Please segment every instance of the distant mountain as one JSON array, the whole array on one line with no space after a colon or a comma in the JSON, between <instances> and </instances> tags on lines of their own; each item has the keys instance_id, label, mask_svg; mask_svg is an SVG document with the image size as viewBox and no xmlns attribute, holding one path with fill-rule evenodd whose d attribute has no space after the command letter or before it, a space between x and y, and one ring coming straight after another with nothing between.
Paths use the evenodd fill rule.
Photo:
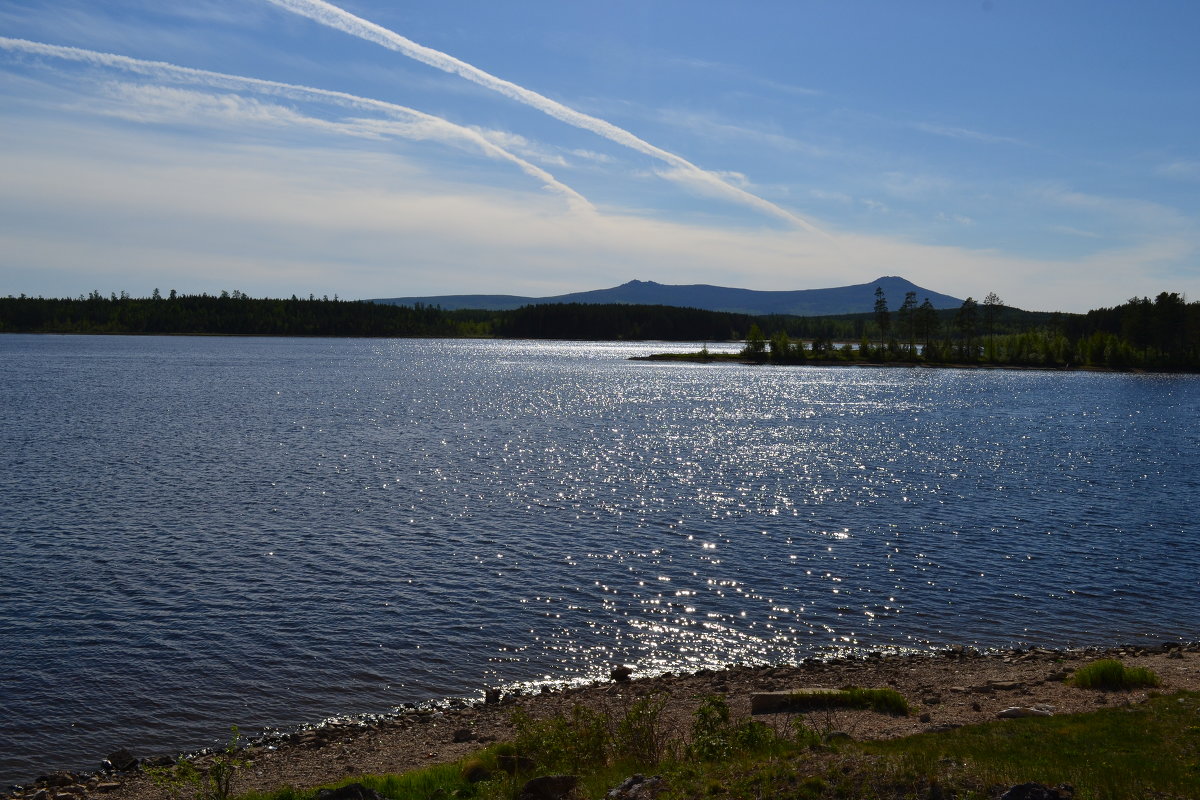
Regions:
<instances>
[{"instance_id":1,"label":"distant mountain","mask_svg":"<svg viewBox=\"0 0 1200 800\"><path fill-rule=\"evenodd\" d=\"M891 310L898 308L908 291L916 292L918 304L926 298L938 309L959 307L963 300L922 288L900 277L882 277L870 283L833 288L784 291L763 291L698 284L690 285L665 285L650 281L635 280L612 288L538 298L507 295L456 295L375 299L376 303L411 306L418 303L448 310L465 309L507 310L535 304L559 304L563 303L663 305L758 315L765 314L788 314L802 316L818 316L872 312L876 287L882 287Z\"/></svg>"}]
</instances>

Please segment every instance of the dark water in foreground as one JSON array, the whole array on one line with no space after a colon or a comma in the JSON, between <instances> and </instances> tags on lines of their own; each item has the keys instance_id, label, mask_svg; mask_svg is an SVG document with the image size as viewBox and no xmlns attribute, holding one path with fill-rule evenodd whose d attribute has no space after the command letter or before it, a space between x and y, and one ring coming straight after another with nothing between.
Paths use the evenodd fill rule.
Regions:
<instances>
[{"instance_id":1,"label":"dark water in foreground","mask_svg":"<svg viewBox=\"0 0 1200 800\"><path fill-rule=\"evenodd\" d=\"M657 672L878 648L928 649L951 643L1068 645L1199 638L1200 379L1189 377L897 369L751 368L629 362L625 356L665 346L506 342L0 336L0 648L4 664L0 697L0 785L58 767L90 767L118 745L142 754L197 748L223 739L230 723L252 731L449 695L476 695L486 684L595 678L620 661Z\"/></svg>"}]
</instances>

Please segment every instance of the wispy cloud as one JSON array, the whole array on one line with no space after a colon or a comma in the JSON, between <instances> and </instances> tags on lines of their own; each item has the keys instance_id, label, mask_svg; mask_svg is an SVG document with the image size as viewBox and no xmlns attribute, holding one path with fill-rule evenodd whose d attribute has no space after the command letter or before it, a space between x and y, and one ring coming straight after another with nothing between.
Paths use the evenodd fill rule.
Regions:
<instances>
[{"instance_id":1,"label":"wispy cloud","mask_svg":"<svg viewBox=\"0 0 1200 800\"><path fill-rule=\"evenodd\" d=\"M1052 225L1045 228L1052 233L1057 233L1075 237L1091 239L1101 239L1105 236L1096 232L1065 225Z\"/></svg>"},{"instance_id":2,"label":"wispy cloud","mask_svg":"<svg viewBox=\"0 0 1200 800\"><path fill-rule=\"evenodd\" d=\"M799 96L818 96L825 94L820 90L782 82L756 76L750 73L744 68L721 62L704 59L675 57L667 59L668 63L682 66L692 69L725 74L745 82L751 82L782 93Z\"/></svg>"},{"instance_id":3,"label":"wispy cloud","mask_svg":"<svg viewBox=\"0 0 1200 800\"><path fill-rule=\"evenodd\" d=\"M1192 160L1178 160L1157 166L1155 173L1161 176L1176 179L1193 181L1200 180L1200 161Z\"/></svg>"},{"instance_id":4,"label":"wispy cloud","mask_svg":"<svg viewBox=\"0 0 1200 800\"><path fill-rule=\"evenodd\" d=\"M830 155L829 149L816 146L792 137L755 127L716 118L709 114L671 109L661 109L655 115L656 119L718 141L744 141L771 148L786 153L801 153L812 158L824 158Z\"/></svg>"},{"instance_id":5,"label":"wispy cloud","mask_svg":"<svg viewBox=\"0 0 1200 800\"><path fill-rule=\"evenodd\" d=\"M942 222L952 223L957 225L966 226L971 226L975 224L975 220L968 216L956 213L938 212L936 219Z\"/></svg>"},{"instance_id":6,"label":"wispy cloud","mask_svg":"<svg viewBox=\"0 0 1200 800\"><path fill-rule=\"evenodd\" d=\"M660 148L605 120L583 113L517 84L500 78L448 54L419 44L397 33L321 0L269 0L275 5L332 28L380 45L443 71L457 75L538 110L560 121L591 132L668 164L675 169L665 173L694 186L703 185L716 194L739 202L811 232L824 233L819 228L807 220L769 201L730 184L680 156Z\"/></svg>"},{"instance_id":7,"label":"wispy cloud","mask_svg":"<svg viewBox=\"0 0 1200 800\"><path fill-rule=\"evenodd\" d=\"M1034 196L1050 204L1065 208L1102 214L1108 217L1110 224L1114 221L1128 224L1141 231L1143 236L1156 236L1165 230L1196 230L1196 222L1173 208L1147 200L1093 194L1074 190L1055 183L1034 188Z\"/></svg>"},{"instance_id":8,"label":"wispy cloud","mask_svg":"<svg viewBox=\"0 0 1200 800\"><path fill-rule=\"evenodd\" d=\"M941 125L921 122L911 124L914 129L942 137L992 144L1006 144L1027 147L1028 143L1016 138L996 135L958 127Z\"/></svg>"},{"instance_id":9,"label":"wispy cloud","mask_svg":"<svg viewBox=\"0 0 1200 800\"><path fill-rule=\"evenodd\" d=\"M0 37L0 50L79 62L112 69L117 69L161 80L180 81L217 88L252 91L297 99L318 99L353 108L371 110L401 117L407 124L378 125L376 130L415 139L430 139L459 144L469 144L490 156L513 163L528 175L540 181L549 189L563 195L573 209L589 211L594 209L587 199L543 169L495 144L477 131L450 122L442 118L399 105L346 93L179 66L165 62L147 61L114 54ZM195 97L160 95L159 100L194 103ZM244 114L249 110L264 111L243 105L239 112ZM277 107L270 112L278 121L280 112ZM234 108L227 103L222 109L227 112Z\"/></svg>"},{"instance_id":10,"label":"wispy cloud","mask_svg":"<svg viewBox=\"0 0 1200 800\"><path fill-rule=\"evenodd\" d=\"M527 137L508 131L470 126L491 142L511 152L517 153L526 158L557 167L564 167L569 165L567 158L559 151L530 141Z\"/></svg>"}]
</instances>

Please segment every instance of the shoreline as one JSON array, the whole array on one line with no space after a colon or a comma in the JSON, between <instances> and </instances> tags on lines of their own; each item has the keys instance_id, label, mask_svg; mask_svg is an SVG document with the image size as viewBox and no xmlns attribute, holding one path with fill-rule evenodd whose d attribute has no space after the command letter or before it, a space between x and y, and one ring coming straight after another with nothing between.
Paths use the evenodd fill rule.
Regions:
<instances>
[{"instance_id":1,"label":"shoreline","mask_svg":"<svg viewBox=\"0 0 1200 800\"><path fill-rule=\"evenodd\" d=\"M706 355L699 353L657 353L644 356L630 356L628 360L653 362L755 366L792 367L829 367L883 369L899 368L972 370L981 371L1042 371L1072 373L1130 374L1165 374L1194 375L1198 372L1185 370L1165 371L1156 371L1139 368L1119 369L1111 367L1089 365L1073 366L978 363L892 361L874 361L819 359L800 361L793 360L778 362L767 359L759 361L743 357L739 354L713 353Z\"/></svg>"},{"instance_id":2,"label":"shoreline","mask_svg":"<svg viewBox=\"0 0 1200 800\"><path fill-rule=\"evenodd\" d=\"M511 716L518 708L536 718L568 712L576 704L603 711L620 710L637 698L651 694L665 695L674 730L688 730L696 706L708 694L725 694L736 719L749 716L752 693L815 687L837 688L845 685L897 689L914 709L908 717L888 717L865 711L840 711L825 720L855 739L886 739L987 721L1007 707L1053 706L1055 714L1077 713L1113 705L1143 702L1152 692L1200 691L1200 642L1169 642L1162 645L1055 649L1032 647L982 653L968 647L954 646L939 652L893 655L875 652L859 658L808 659L800 663L757 667L732 665L721 669L629 679L616 669L609 681L535 692L489 690L484 701L449 698L389 714L334 718L288 732L254 739L240 754L250 764L236 775L235 794L292 787L306 789L364 774L397 773L455 760L512 735ZM113 800L158 800L163 791L135 766L123 772L53 773L20 786L0 788L0 798L43 799L104 797ZM1117 658L1128 666L1148 666L1163 679L1160 689L1109 693L1071 687L1062 681L1075 668L1099 658ZM202 762L211 751L179 755ZM755 717L770 723L770 715Z\"/></svg>"}]
</instances>

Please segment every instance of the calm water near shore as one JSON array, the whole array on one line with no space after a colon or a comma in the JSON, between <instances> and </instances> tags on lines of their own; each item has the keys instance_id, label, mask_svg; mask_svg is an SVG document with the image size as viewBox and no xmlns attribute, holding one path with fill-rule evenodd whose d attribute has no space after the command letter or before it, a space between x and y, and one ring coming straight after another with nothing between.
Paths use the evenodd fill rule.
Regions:
<instances>
[{"instance_id":1,"label":"calm water near shore","mask_svg":"<svg viewBox=\"0 0 1200 800\"><path fill-rule=\"evenodd\" d=\"M699 345L470 341L4 336L0 338L0 648L4 661L0 709L0 786L56 768L91 768L118 746L142 755L199 748L222 740L233 723L250 732L447 696L474 696L491 684L592 679L622 662L650 672L891 648L1096 644L1200 638L1200 378L1191 376L903 369L776 368L631 362L626 357Z\"/></svg>"}]
</instances>

